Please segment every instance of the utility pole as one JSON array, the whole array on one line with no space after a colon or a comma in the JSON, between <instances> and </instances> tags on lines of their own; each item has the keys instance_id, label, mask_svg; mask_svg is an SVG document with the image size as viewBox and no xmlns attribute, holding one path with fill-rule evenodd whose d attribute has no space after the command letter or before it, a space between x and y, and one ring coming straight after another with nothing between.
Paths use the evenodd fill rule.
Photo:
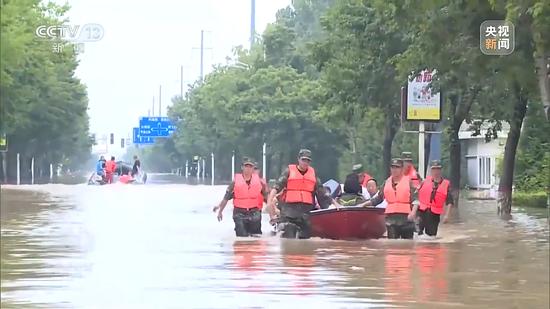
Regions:
<instances>
[{"instance_id":1,"label":"utility pole","mask_svg":"<svg viewBox=\"0 0 550 309\"><path fill-rule=\"evenodd\" d=\"M255 38L255 0L251 0L251 15L250 34L250 50L252 50Z\"/></svg>"},{"instance_id":2,"label":"utility pole","mask_svg":"<svg viewBox=\"0 0 550 309\"><path fill-rule=\"evenodd\" d=\"M180 75L180 95L182 99L183 97L183 65L181 66Z\"/></svg>"},{"instance_id":3,"label":"utility pole","mask_svg":"<svg viewBox=\"0 0 550 309\"><path fill-rule=\"evenodd\" d=\"M200 78L202 82L204 78L204 30L201 30L201 36L200 55Z\"/></svg>"},{"instance_id":4,"label":"utility pole","mask_svg":"<svg viewBox=\"0 0 550 309\"><path fill-rule=\"evenodd\" d=\"M191 49L195 50L198 49L200 50L200 81L202 82L204 79L204 54L205 50L209 49L213 49L210 47L205 47L205 38L204 36L206 32L210 32L209 31L201 30L201 36L200 47L194 47Z\"/></svg>"}]
</instances>

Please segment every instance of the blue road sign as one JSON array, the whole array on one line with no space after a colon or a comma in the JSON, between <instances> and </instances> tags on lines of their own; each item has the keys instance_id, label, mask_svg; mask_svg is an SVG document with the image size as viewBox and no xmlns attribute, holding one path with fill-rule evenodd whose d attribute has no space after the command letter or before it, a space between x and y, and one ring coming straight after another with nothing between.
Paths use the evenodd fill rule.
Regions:
<instances>
[{"instance_id":1,"label":"blue road sign","mask_svg":"<svg viewBox=\"0 0 550 309\"><path fill-rule=\"evenodd\" d=\"M139 132L140 136L145 137L167 137L174 133L176 126L173 125L168 117L141 117L139 123Z\"/></svg>"},{"instance_id":2,"label":"blue road sign","mask_svg":"<svg viewBox=\"0 0 550 309\"><path fill-rule=\"evenodd\" d=\"M140 133L140 129L138 128L133 128L133 143L136 144L154 144L154 138L152 137L142 136Z\"/></svg>"}]
</instances>

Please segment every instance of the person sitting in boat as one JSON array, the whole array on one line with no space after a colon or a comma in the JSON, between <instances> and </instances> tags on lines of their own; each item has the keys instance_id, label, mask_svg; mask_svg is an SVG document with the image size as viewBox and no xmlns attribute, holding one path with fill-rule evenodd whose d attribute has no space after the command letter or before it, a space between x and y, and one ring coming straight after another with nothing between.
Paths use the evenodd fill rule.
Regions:
<instances>
[{"instance_id":1,"label":"person sitting in boat","mask_svg":"<svg viewBox=\"0 0 550 309\"><path fill-rule=\"evenodd\" d=\"M367 181L366 189L363 192L363 197L367 200L369 200L377 197L380 193L380 192L377 186L377 182L376 179L372 178ZM383 200L380 204L376 205L377 208L386 208L387 204L387 200Z\"/></svg>"},{"instance_id":2,"label":"person sitting in boat","mask_svg":"<svg viewBox=\"0 0 550 309\"><path fill-rule=\"evenodd\" d=\"M353 173L346 176L346 179L344 185L344 191L342 195L337 198L338 203L344 206L357 206L366 202L362 195L362 190L360 181L358 173Z\"/></svg>"},{"instance_id":3,"label":"person sitting in boat","mask_svg":"<svg viewBox=\"0 0 550 309\"><path fill-rule=\"evenodd\" d=\"M119 177L119 182L124 184L128 184L134 182L135 180L131 175L131 171L128 172L128 173Z\"/></svg>"}]
</instances>

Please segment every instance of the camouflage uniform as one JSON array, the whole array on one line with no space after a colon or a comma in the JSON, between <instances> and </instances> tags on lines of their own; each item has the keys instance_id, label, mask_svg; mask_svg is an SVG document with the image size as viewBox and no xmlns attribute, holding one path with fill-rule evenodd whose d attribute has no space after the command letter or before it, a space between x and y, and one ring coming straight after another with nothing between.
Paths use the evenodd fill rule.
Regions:
<instances>
[{"instance_id":1,"label":"camouflage uniform","mask_svg":"<svg viewBox=\"0 0 550 309\"><path fill-rule=\"evenodd\" d=\"M395 213L385 215L386 219L387 237L390 239L402 238L407 239L412 239L414 235L415 227L415 222L409 220L407 214ZM384 199L384 187L382 187L378 195L371 199L372 205L375 206L382 202ZM417 199L417 191L415 187L411 181L409 181L410 193L410 200L411 206ZM391 165L403 167L403 161L400 159L392 159ZM392 187L395 189L398 183L392 183ZM385 181L384 184L385 187Z\"/></svg>"},{"instance_id":2,"label":"camouflage uniform","mask_svg":"<svg viewBox=\"0 0 550 309\"><path fill-rule=\"evenodd\" d=\"M311 237L311 227L309 213L315 206L314 204L298 203L287 203L283 201L279 203L280 211L279 227L283 230L282 238L296 238L296 236L302 239L306 239ZM321 208L328 208L332 201L330 197L326 195L323 185L319 178L317 176L315 187L315 191L312 193L314 198L319 202ZM278 193L285 189L286 187L289 175L289 169L285 167L285 169L273 187ZM306 149L302 149L299 154L299 158L306 158L311 159L311 151Z\"/></svg>"},{"instance_id":3,"label":"camouflage uniform","mask_svg":"<svg viewBox=\"0 0 550 309\"><path fill-rule=\"evenodd\" d=\"M241 237L245 237L253 235L262 235L261 224L261 209L259 208L246 209L235 207L233 209L233 219L235 224L235 228L236 236ZM234 191L235 183L233 180L228 187L225 194L224 199L228 201L234 198ZM266 184L262 182L262 194L264 198L264 201L266 201L268 193ZM251 159L245 158L243 161L243 165L248 164L254 164ZM250 180L246 182L250 185Z\"/></svg>"},{"instance_id":4,"label":"camouflage uniform","mask_svg":"<svg viewBox=\"0 0 550 309\"><path fill-rule=\"evenodd\" d=\"M421 235L425 233L430 236L436 236L440 220L440 215L432 213L431 208L423 211L419 209L418 212L419 224L418 229L418 235ZM449 184L447 191L447 195L445 205L454 204L453 197L451 191L451 187ZM435 198L436 191L441 183L433 180L433 190L431 194L431 201ZM438 160L431 160L431 168L437 168L441 169L441 162ZM422 182L418 189L419 191L425 183Z\"/></svg>"}]
</instances>

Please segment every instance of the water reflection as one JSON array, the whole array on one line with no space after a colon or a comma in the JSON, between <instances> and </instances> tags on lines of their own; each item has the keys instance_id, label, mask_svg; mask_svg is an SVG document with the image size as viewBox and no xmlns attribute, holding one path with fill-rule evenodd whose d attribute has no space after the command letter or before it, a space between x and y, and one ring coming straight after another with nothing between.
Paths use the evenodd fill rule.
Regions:
<instances>
[{"instance_id":1,"label":"water reflection","mask_svg":"<svg viewBox=\"0 0 550 309\"><path fill-rule=\"evenodd\" d=\"M93 186L29 186L17 191L1 189L1 308L33 306L114 308L129 307L163 308L168 307L206 308L265 307L382 307L435 308L455 306L491 308L549 308L549 244L547 219L518 212L511 221L500 221L486 202L465 202L461 212L464 220L461 224L441 226L441 239L433 241L374 240L370 241L286 240L267 236L256 239L238 239L234 237L231 219L218 223L210 209L223 194L225 187L170 185L94 187Z\"/></svg>"},{"instance_id":2,"label":"water reflection","mask_svg":"<svg viewBox=\"0 0 550 309\"><path fill-rule=\"evenodd\" d=\"M448 279L446 275L448 272L447 249L439 244L428 244L415 247L416 259L416 263L418 267L420 280L419 289L417 293L417 299L421 302L431 302L435 301L440 302L447 301L448 287Z\"/></svg>"},{"instance_id":3,"label":"water reflection","mask_svg":"<svg viewBox=\"0 0 550 309\"><path fill-rule=\"evenodd\" d=\"M287 270L287 272L290 276L291 285L287 292L289 292L296 295L305 296L311 295L317 287L315 280L311 275L315 269L316 263L315 250L313 246L306 244L302 241L298 240L283 240L281 243L281 254L283 258L283 263L282 267Z\"/></svg>"},{"instance_id":4,"label":"water reflection","mask_svg":"<svg viewBox=\"0 0 550 309\"><path fill-rule=\"evenodd\" d=\"M233 258L234 256L233 264L237 271L243 273L236 279L243 281L244 288L241 291L255 293L266 292L266 288L265 283L260 280L260 275L266 272L268 266L266 257L268 253L267 250L267 245L265 241L261 240L248 241L238 240L233 243Z\"/></svg>"},{"instance_id":5,"label":"water reflection","mask_svg":"<svg viewBox=\"0 0 550 309\"><path fill-rule=\"evenodd\" d=\"M385 293L388 300L395 301L406 301L412 299L412 294L413 288L412 284L413 264L413 257L408 249L387 249L384 259L385 274L384 283Z\"/></svg>"}]
</instances>

